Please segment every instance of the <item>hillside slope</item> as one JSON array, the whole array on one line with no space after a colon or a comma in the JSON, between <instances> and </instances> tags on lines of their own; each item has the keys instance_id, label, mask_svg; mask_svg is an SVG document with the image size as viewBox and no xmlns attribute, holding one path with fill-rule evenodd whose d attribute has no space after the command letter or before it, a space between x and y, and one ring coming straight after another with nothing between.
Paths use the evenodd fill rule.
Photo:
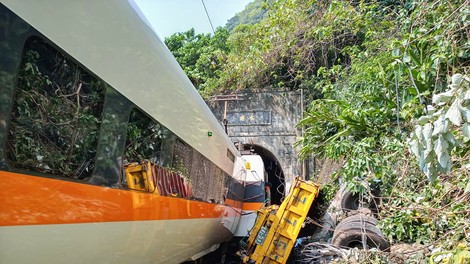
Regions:
<instances>
[{"instance_id":1,"label":"hillside slope","mask_svg":"<svg viewBox=\"0 0 470 264\"><path fill-rule=\"evenodd\" d=\"M198 54L193 61L181 61L183 68L195 66L188 74L200 73L201 82L194 82L203 95L245 91L304 89L309 106L299 126L304 128L305 134L297 141L301 157L313 156L343 161L343 166L333 177L333 181L341 178L351 190L370 199L370 189L381 189L380 226L392 243L404 242L430 246L443 250L452 249L459 243L469 243L470 231L470 90L469 0L437 1L356 1L336 0L314 1L278 0L267 6L268 12L258 23L238 25L230 32L226 29L219 29L214 36L205 36L211 40L202 46L204 37L191 39L171 50L177 54L188 45L201 47L190 51Z\"/></svg>"}]
</instances>

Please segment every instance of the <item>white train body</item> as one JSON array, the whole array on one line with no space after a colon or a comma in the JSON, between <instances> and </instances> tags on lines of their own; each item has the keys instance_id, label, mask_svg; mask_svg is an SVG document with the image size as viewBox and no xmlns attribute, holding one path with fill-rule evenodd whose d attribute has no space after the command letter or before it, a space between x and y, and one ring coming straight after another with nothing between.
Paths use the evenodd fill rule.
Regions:
<instances>
[{"instance_id":1,"label":"white train body","mask_svg":"<svg viewBox=\"0 0 470 264\"><path fill-rule=\"evenodd\" d=\"M237 228L243 206L244 186L246 173L244 161L170 52L141 15L132 1L0 0L0 263L178 263L202 256L216 249L219 244L230 239ZM155 190L133 189L124 173L127 163L149 160L168 176L155 175ZM51 107L64 99L63 116ZM168 191L158 185L168 179ZM158 141L139 142L143 139L154 138ZM93 91L100 86L101 92Z\"/></svg>"}]
</instances>

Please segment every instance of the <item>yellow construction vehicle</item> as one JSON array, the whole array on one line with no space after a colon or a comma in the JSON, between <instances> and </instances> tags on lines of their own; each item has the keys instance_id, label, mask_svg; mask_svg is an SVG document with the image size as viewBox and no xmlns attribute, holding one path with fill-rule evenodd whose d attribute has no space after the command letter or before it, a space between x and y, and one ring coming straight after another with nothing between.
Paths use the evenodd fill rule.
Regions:
<instances>
[{"instance_id":1,"label":"yellow construction vehicle","mask_svg":"<svg viewBox=\"0 0 470 264\"><path fill-rule=\"evenodd\" d=\"M313 201L317 196L320 188L318 184L303 180L297 177L289 193L280 206L273 205L260 209L255 223L251 231L247 241L243 241L239 253L242 259L243 263L257 264L274 263L286 263L307 215Z\"/></svg>"}]
</instances>

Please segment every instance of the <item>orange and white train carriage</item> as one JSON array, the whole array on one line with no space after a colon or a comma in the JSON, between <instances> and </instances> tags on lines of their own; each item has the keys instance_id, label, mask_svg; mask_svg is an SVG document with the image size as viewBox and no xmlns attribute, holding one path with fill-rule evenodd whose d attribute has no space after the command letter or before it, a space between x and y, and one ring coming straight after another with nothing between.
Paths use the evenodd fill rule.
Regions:
<instances>
[{"instance_id":1,"label":"orange and white train carriage","mask_svg":"<svg viewBox=\"0 0 470 264\"><path fill-rule=\"evenodd\" d=\"M174 58L143 17L132 0L98 1L72 1L0 0L0 263L178 263L205 255L233 236L240 218L243 202L246 172L244 161Z\"/></svg>"}]
</instances>

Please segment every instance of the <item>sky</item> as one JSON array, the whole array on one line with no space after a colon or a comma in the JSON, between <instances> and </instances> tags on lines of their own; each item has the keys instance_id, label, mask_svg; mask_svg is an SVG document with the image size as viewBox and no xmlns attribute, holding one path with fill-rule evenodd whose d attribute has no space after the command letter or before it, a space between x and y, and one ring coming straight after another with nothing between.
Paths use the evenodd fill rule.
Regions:
<instances>
[{"instance_id":1,"label":"sky","mask_svg":"<svg viewBox=\"0 0 470 264\"><path fill-rule=\"evenodd\" d=\"M153 27L161 39L168 37L177 32L184 32L194 27L196 33L213 33L204 8L203 1L215 30L219 26L224 26L228 20L236 14L244 9L247 4L253 0L134 0L142 12Z\"/></svg>"}]
</instances>

